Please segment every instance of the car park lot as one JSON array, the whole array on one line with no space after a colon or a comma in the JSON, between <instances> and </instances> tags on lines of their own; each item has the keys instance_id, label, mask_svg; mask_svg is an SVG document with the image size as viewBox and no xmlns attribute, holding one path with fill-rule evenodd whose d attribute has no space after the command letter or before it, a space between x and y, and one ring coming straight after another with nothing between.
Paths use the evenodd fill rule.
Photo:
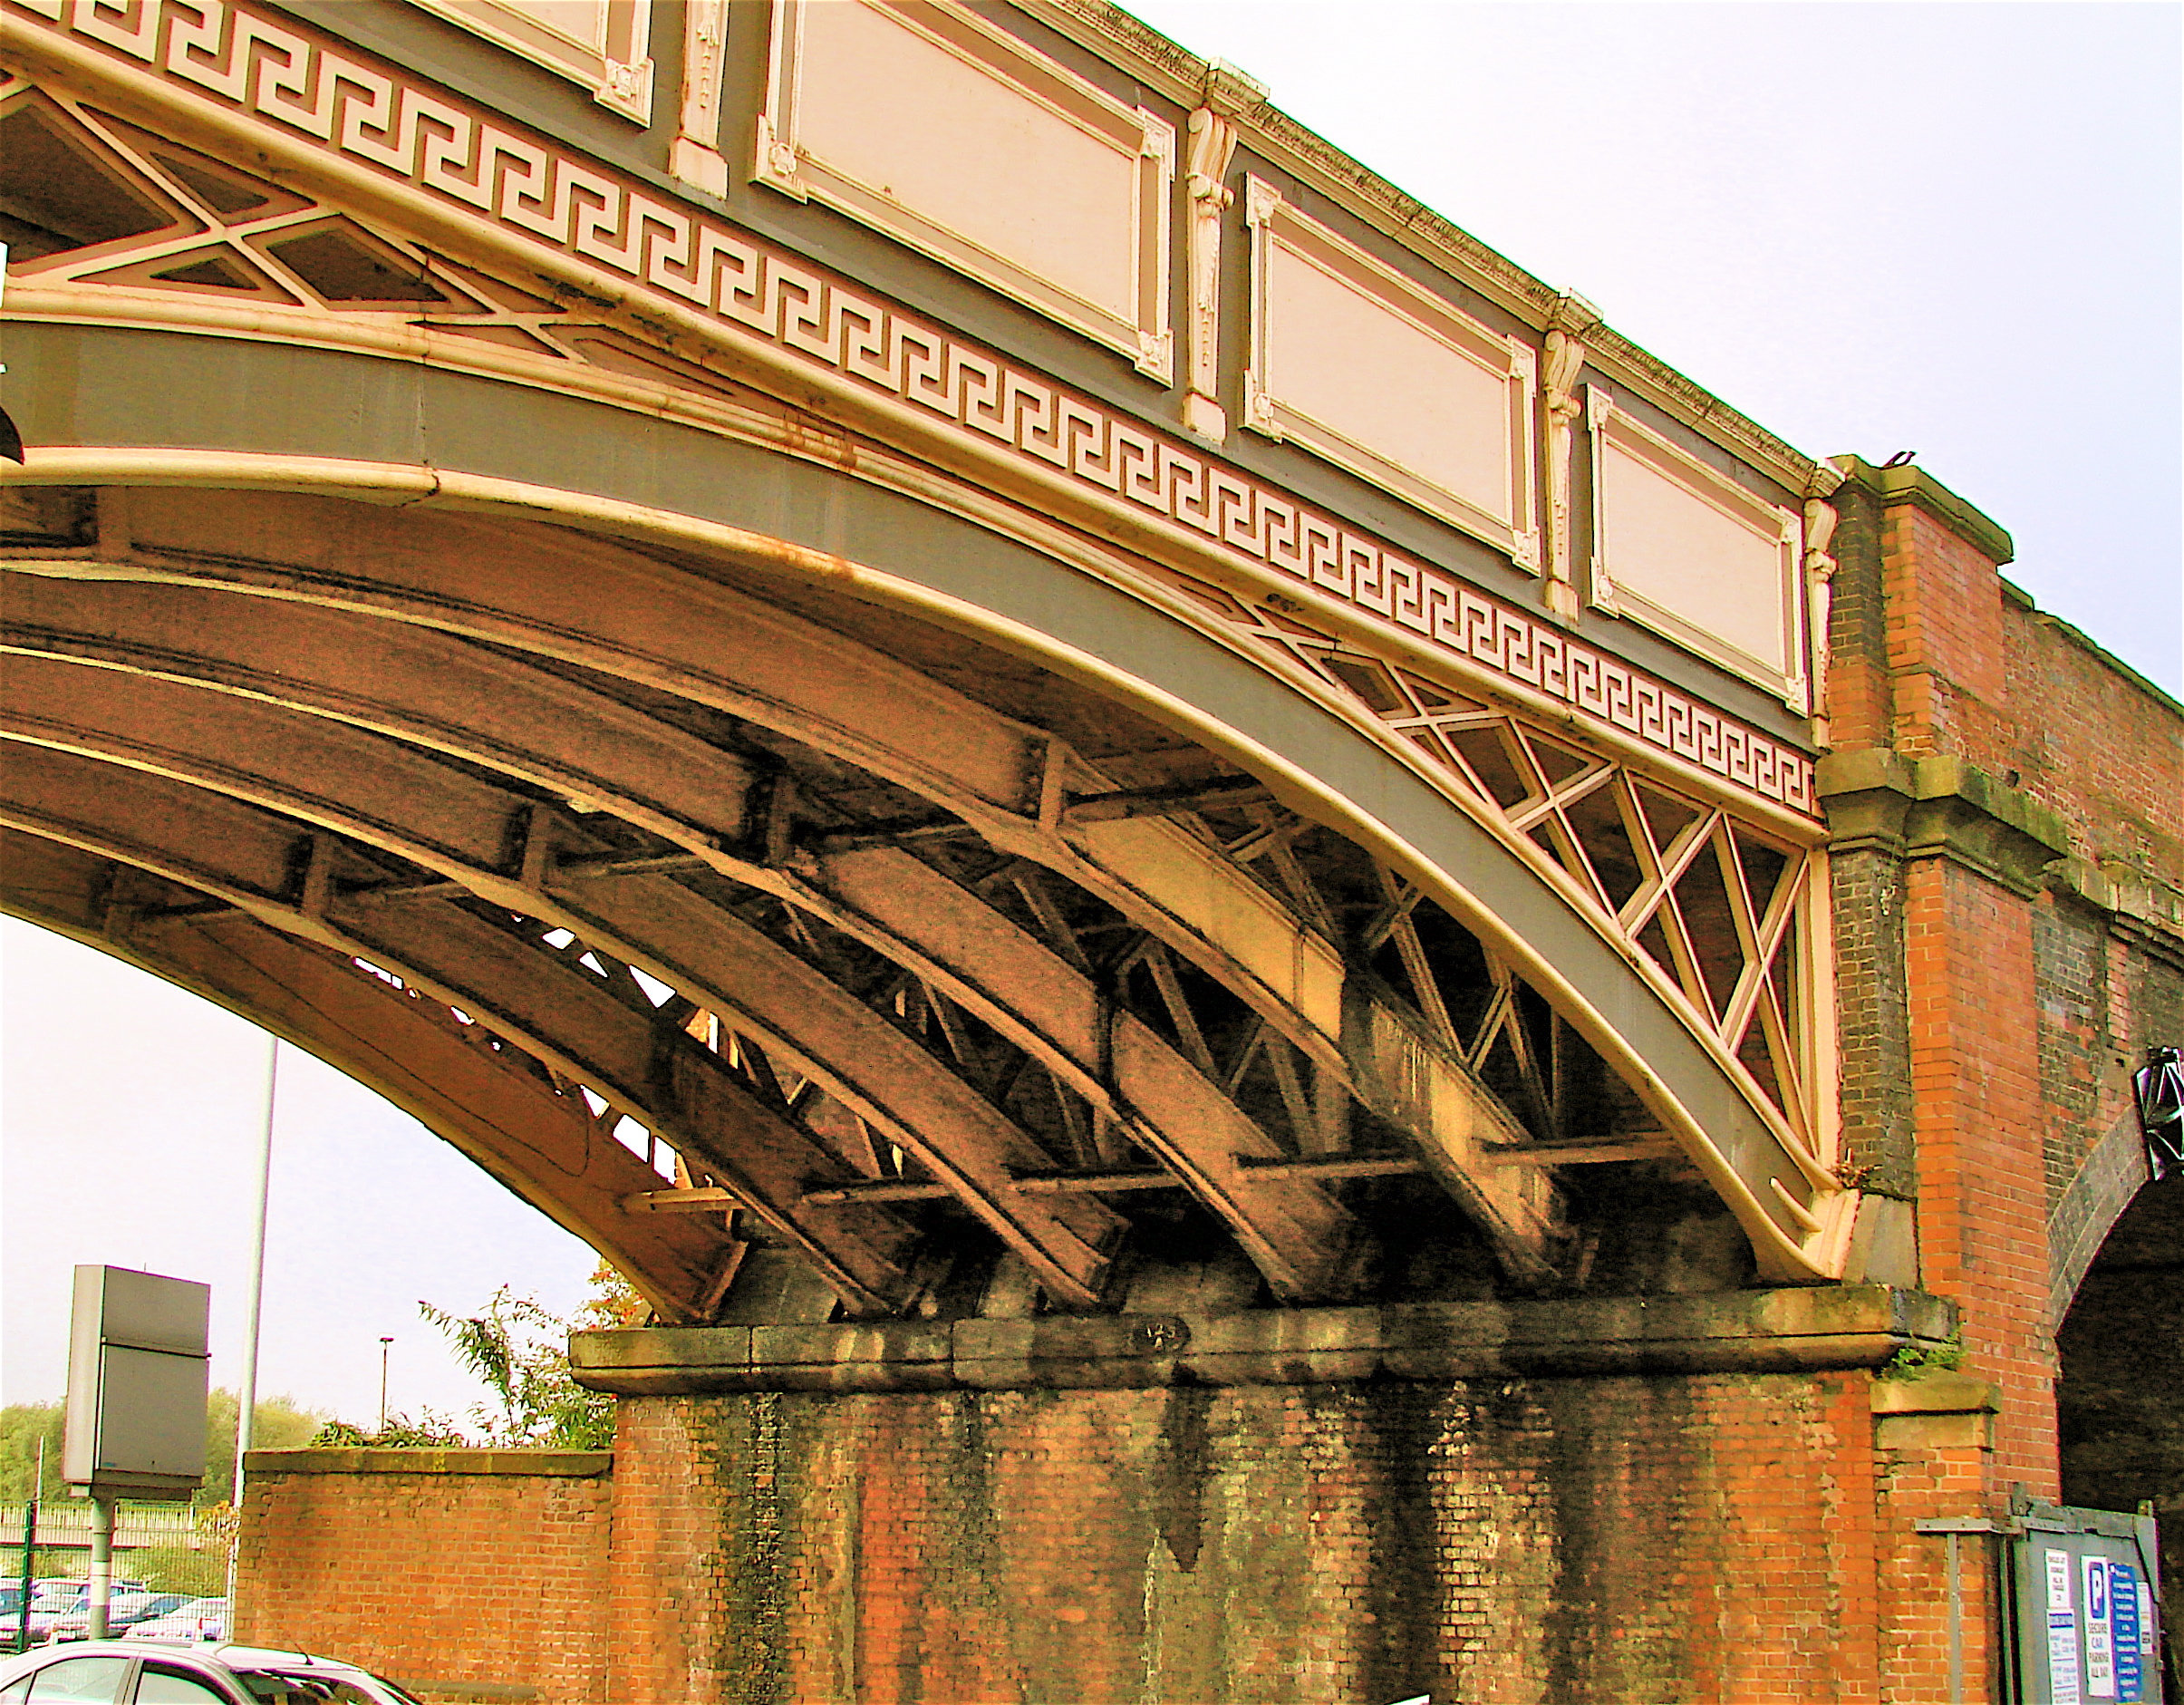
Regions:
<instances>
[{"instance_id":1,"label":"car park lot","mask_svg":"<svg viewBox=\"0 0 2184 1705\"><path fill-rule=\"evenodd\" d=\"M114 1635L157 1619L163 1621L196 1604L217 1603L220 1609L213 1614L219 1620L218 1634L224 1634L224 1601L198 1600L185 1594L116 1593L111 1596L107 1628ZM89 1639L90 1612L86 1604L72 1610L49 1623L41 1637L34 1633L36 1643L56 1643Z\"/></svg>"},{"instance_id":2,"label":"car park lot","mask_svg":"<svg viewBox=\"0 0 2184 1705\"><path fill-rule=\"evenodd\" d=\"M292 1652L227 1644L187 1645L151 1641L84 1642L38 1650L0 1661L0 1705L418 1705L413 1697L397 1685L336 1659Z\"/></svg>"},{"instance_id":3,"label":"car park lot","mask_svg":"<svg viewBox=\"0 0 2184 1705\"><path fill-rule=\"evenodd\" d=\"M43 1643L54 1637L55 1629L72 1624L80 1631L72 1635L63 1632L60 1638L80 1638L88 1618L88 1585L82 1577L55 1577L34 1581L28 1622L31 1643ZM139 1580L116 1578L112 1584L110 1615L130 1618L156 1596ZM12 1600L9 1623L0 1631L0 1637L12 1638L20 1611L20 1595Z\"/></svg>"}]
</instances>

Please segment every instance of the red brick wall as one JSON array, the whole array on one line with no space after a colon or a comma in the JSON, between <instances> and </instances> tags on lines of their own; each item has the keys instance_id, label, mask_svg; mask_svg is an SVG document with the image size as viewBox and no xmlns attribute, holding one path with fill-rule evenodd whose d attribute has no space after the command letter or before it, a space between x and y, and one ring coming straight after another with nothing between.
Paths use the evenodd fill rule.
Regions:
<instances>
[{"instance_id":1,"label":"red brick wall","mask_svg":"<svg viewBox=\"0 0 2184 1705\"><path fill-rule=\"evenodd\" d=\"M1888 611L1888 667L1893 681L1893 743L1897 750L1913 757L1945 751L1979 760L1992 742L1992 727L2005 683L2000 626L2003 596L1995 560L1920 507L1907 504L1889 509L1882 524L1882 548Z\"/></svg>"},{"instance_id":2,"label":"red brick wall","mask_svg":"<svg viewBox=\"0 0 2184 1705\"><path fill-rule=\"evenodd\" d=\"M247 1461L234 1636L241 1642L337 1655L407 1684L424 1697L536 1699L543 1705L594 1705L610 1698L604 1688L611 1477L607 1453L434 1450L306 1450L253 1452ZM561 1473L526 1472L526 1455L554 1458Z\"/></svg>"},{"instance_id":3,"label":"red brick wall","mask_svg":"<svg viewBox=\"0 0 2184 1705\"><path fill-rule=\"evenodd\" d=\"M2005 698L1990 758L1979 760L2001 776L2016 771L2025 790L2067 819L2084 848L2149 863L2175 879L2184 869L2184 731L2175 710L2093 652L2054 619L2005 599L2002 626Z\"/></svg>"},{"instance_id":4,"label":"red brick wall","mask_svg":"<svg viewBox=\"0 0 2184 1705\"><path fill-rule=\"evenodd\" d=\"M1915 863L1907 882L1914 1127L1918 1139L1922 1275L1925 1288L1960 1303L1972 1364L2006 1393L1996 1463L2003 1485L2021 1480L2036 1495L2053 1498L2057 1489L2053 1399L2054 1348L2044 1319L2048 1270L2044 1128L2029 905L2005 888L1941 858Z\"/></svg>"},{"instance_id":5,"label":"red brick wall","mask_svg":"<svg viewBox=\"0 0 2184 1705\"><path fill-rule=\"evenodd\" d=\"M1895 1701L1939 1701L1950 1699L1947 1540L1915 1530L1919 1520L1958 1520L1987 1510L1994 1471L1987 1448L1991 1419L1979 1413L1915 1412L1876 1415L1873 1459L1880 1544L1878 1565L1882 1590L1878 1697ZM2000 1698L1998 1616L1993 1599L1997 1539L1976 1534L1959 1535L1957 1590L1961 1597L1962 1699L1986 1700Z\"/></svg>"},{"instance_id":6,"label":"red brick wall","mask_svg":"<svg viewBox=\"0 0 2184 1705\"><path fill-rule=\"evenodd\" d=\"M1932 1700L1945 1652L1938 1541L1908 1533L1913 1516L1979 1515L1984 1450L1932 1448L1913 1429L1876 1455L1870 1377L1860 1372L1630 1377L1252 1388L625 1398L617 1445L614 1700L978 1704L1066 1697L1077 1702L1386 1700L1423 1692L1490 1705Z\"/></svg>"},{"instance_id":7,"label":"red brick wall","mask_svg":"<svg viewBox=\"0 0 2184 1705\"><path fill-rule=\"evenodd\" d=\"M2043 877L2044 852L2026 843L2012 875L1979 867L1976 839L1907 860L1865 843L1845 857L1836 887L1846 1133L1881 1186L1916 1194L1923 1285L1961 1303L1974 1367L2005 1389L1991 1502L2014 1480L2057 1495L2048 1219L2090 1154L2129 1111L2129 1077L2149 1042L2176 1041L2184 1012L2184 935L2161 947L2123 932L2069 881ZM1909 760L1954 756L2062 820L2075 859L2176 886L2184 883L2184 722L2175 706L2003 583L1996 564L2007 543L1997 530L1914 470L1885 475L1864 470L1844 488L1830 703L1838 751L1886 748Z\"/></svg>"}]
</instances>

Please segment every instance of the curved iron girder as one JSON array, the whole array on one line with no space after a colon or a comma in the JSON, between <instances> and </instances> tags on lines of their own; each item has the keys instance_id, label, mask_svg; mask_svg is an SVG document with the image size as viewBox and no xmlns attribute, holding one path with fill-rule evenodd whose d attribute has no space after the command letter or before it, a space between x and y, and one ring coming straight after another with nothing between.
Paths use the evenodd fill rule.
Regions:
<instances>
[{"instance_id":1,"label":"curved iron girder","mask_svg":"<svg viewBox=\"0 0 2184 1705\"><path fill-rule=\"evenodd\" d=\"M855 640L651 557L585 535L529 529L517 539L506 524L273 493L135 489L100 499L130 513L101 525L115 538L78 555L0 553L17 569L59 578L170 581L286 599L409 622L568 662L704 705L776 731L929 799L962 819L994 847L1049 867L1092 892L1240 994L1300 1048L1345 1072L1340 1046L1343 964L1333 945L1298 928L1285 904L1184 831L1157 819L1117 819L1064 827L1058 811L1068 794L1110 792L1115 785L1044 731L1021 725Z\"/></svg>"},{"instance_id":2,"label":"curved iron girder","mask_svg":"<svg viewBox=\"0 0 2184 1705\"><path fill-rule=\"evenodd\" d=\"M115 789L113 761L77 746L58 750L11 741L6 820L150 867L291 929L401 972L583 1080L679 1147L735 1165L736 1146L708 1142L702 1123L679 1122L650 1106L633 1068L564 1038L552 1000L529 1000L527 984L500 989L494 979L554 955L523 947L436 896L347 894L323 864L299 876L294 867L317 836L329 844L363 828L362 874L372 871L372 852L391 852L438 871L489 903L572 932L739 1022L919 1158L1018 1254L1057 1300L1079 1308L1097 1303L1118 1217L1087 1196L1044 1197L1019 1191L1014 1174L1050 1164L1040 1147L910 1038L757 932L663 878L625 885L652 897L671 889L688 905L681 923L706 936L693 958L660 953L622 937L605 918L481 867L465 867L447 854L322 805L297 820L236 796L228 790L156 772L139 744L132 786ZM836 1170L837 1164L800 1132L802 1172L785 1163L769 1177L748 1178L756 1206L842 1286L852 1278L847 1239L832 1240L815 1212L790 1209L804 1177ZM596 984L581 974L565 990L595 996ZM858 1279L866 1309L885 1293ZM462 801L476 828L478 799Z\"/></svg>"},{"instance_id":3,"label":"curved iron girder","mask_svg":"<svg viewBox=\"0 0 2184 1705\"><path fill-rule=\"evenodd\" d=\"M473 431L456 399L482 394L476 383L422 369L332 356L364 391L412 405L417 419L367 441L387 461L356 460L348 423L313 421L315 435L253 421L228 399L220 441L246 450L158 444L78 383L76 364L54 358L44 383L63 406L72 398L92 443L54 448L35 477L81 485L111 480L400 493L409 515L468 507L644 538L659 547L721 554L740 566L785 570L818 587L838 573L851 596L925 611L1130 695L1144 694L1265 777L1279 776L1312 810L1423 878L1459 921L1496 942L1638 1093L1744 1224L1766 1274L1789 1280L1823 1279L1839 1267L1853 1202L1716 1038L1619 942L1572 915L1574 901L1506 830L1425 796L1449 791L1367 759L1319 721L1326 703L1292 725L1299 681L1245 680L1213 625L1178 605L1151 615L1130 596L1071 584L1069 541L982 496L919 484L884 493L805 461L597 410L602 441L632 451L599 463L536 451L519 424L544 405L506 386L491 443ZM1201 644L1213 693L1206 706L1167 664L1117 661L1087 621L1110 615L1157 647L1187 628ZM44 344L114 361L115 339L72 326L36 327ZM426 464L423 427L444 412L458 454ZM253 372L249 343L190 355ZM207 343L160 334L159 360L174 346ZM720 456L728 455L742 478L721 478ZM910 513L900 493L928 507Z\"/></svg>"},{"instance_id":4,"label":"curved iron girder","mask_svg":"<svg viewBox=\"0 0 2184 1705\"><path fill-rule=\"evenodd\" d=\"M1279 1295L1327 1294L1342 1264L1346 1217L1323 1187L1300 1178L1251 1177L1236 1162L1279 1152L1232 1100L1129 1012L1111 1011L1093 982L978 897L918 860L885 847L821 855L797 872L725 851L748 814L739 790L749 771L734 758L686 735L672 766L640 763L625 781L618 757L624 704L507 656L430 630L173 585L40 582L16 576L0 640L20 656L59 656L241 694L410 738L483 763L501 765L514 730L551 727L558 750L523 767L580 781L586 802L662 832L736 880L773 893L918 974L1040 1059L1166 1163L1234 1229ZM1550 1277L1560 1244L1554 1185L1541 1170L1494 1167L1486 1155L1522 1135L1454 1056L1368 994L1346 1039L1364 1100L1385 1119L1413 1134L1431 1172L1480 1222L1516 1277L1536 1283ZM278 750L281 741L244 741L242 750ZM488 725L473 730L478 705L490 706Z\"/></svg>"},{"instance_id":5,"label":"curved iron girder","mask_svg":"<svg viewBox=\"0 0 2184 1705\"><path fill-rule=\"evenodd\" d=\"M822 1216L794 1206L811 1176L843 1176L836 1158L743 1088L724 1063L614 998L591 974L443 900L420 899L394 912L342 897L334 867L347 859L350 877L372 871L373 860L267 811L170 778L139 772L127 789L114 787L114 768L80 754L9 743L7 802L0 812L7 826L129 864L227 903L263 924L381 967L479 1022L664 1138L722 1180L825 1275L855 1311L881 1313L906 1300L909 1284L894 1258L906 1247L910 1229L881 1207Z\"/></svg>"},{"instance_id":6,"label":"curved iron girder","mask_svg":"<svg viewBox=\"0 0 2184 1705\"><path fill-rule=\"evenodd\" d=\"M706 607L683 615L739 635L729 656L715 647L709 667L762 677L767 696L693 690L689 669L670 681L617 656L585 655L587 664L681 692L831 749L824 734L855 722L854 751L835 741L830 751L926 793L994 842L1078 881L1222 981L1353 1088L1377 1113L1413 1133L1429 1169L1480 1221L1516 1276L1536 1283L1551 1276L1561 1217L1552 1180L1539 1169L1493 1167L1485 1156L1522 1134L1456 1059L1390 1012L1366 1024L1345 1022L1340 955L1255 880L1184 830L1164 821L1116 819L1057 830L1038 809L1058 771L1086 792L1110 785L1050 740L827 631L747 599L728 615L720 588L702 586ZM296 665L269 671L264 659L312 648L332 659L329 712L458 749L450 713L392 704L389 686L433 705L433 652L423 633L406 629L390 664L411 671L384 676L376 702L356 664L372 654L369 639L342 639L332 608L382 615L385 600L300 612L238 611L225 639L222 618L197 615L169 623L154 608L160 586L104 586L97 624L66 622L66 597L49 588L10 613L16 643L137 669L196 667L227 690L299 699ZM857 854L826 859L815 883L715 856L713 865L815 911L904 964L916 963L922 906L887 903L887 884L856 880ZM1242 1212L1232 1164L1178 1151L1173 1143L1152 1145L1234 1223ZM1052 1048L1053 1032L1002 1004L988 1016L1061 1070L1080 1074L1087 1050ZM658 804L656 792L628 813L688 847L702 801ZM1278 1293L1296 1293L1314 1263L1274 1259L1269 1240L1242 1231ZM582 773L588 794L619 812L622 792L588 752L584 766L565 760L556 774ZM1135 1046L1116 1054L1164 1078L1167 1102L1190 1080L1155 1049ZM672 598L672 586L640 593L608 584L602 597L614 609ZM1330 1200L1312 1185L1287 1185L1309 1217L1324 1221ZM478 652L451 644L450 681L482 673ZM784 719L782 699L812 683L825 702ZM975 1002L991 979L967 978L960 963L943 973ZM728 830L704 824L695 849L717 855ZM1068 1001L1069 979L1015 983ZM859 664L846 693L832 660L851 654ZM223 567L209 588L257 589ZM145 565L147 574L206 586L197 576ZM599 586L587 559L565 577ZM923 734L938 751L905 744L905 729ZM1029 794L1030 820L1004 800ZM1273 1185L1253 1180L1250 1196L1265 1202ZM1155 1118L1168 1134L1192 1121ZM251 644L286 639L286 653ZM1162 1102L1132 1097L1149 1114ZM859 888L862 904L835 895ZM489 736L476 754L491 762ZM1432 1092L1416 1092L1423 1069ZM641 557L646 575L666 572Z\"/></svg>"},{"instance_id":7,"label":"curved iron girder","mask_svg":"<svg viewBox=\"0 0 2184 1705\"><path fill-rule=\"evenodd\" d=\"M171 679L310 712L490 768L581 807L610 797L615 816L681 845L725 845L742 834L752 770L735 755L592 688L430 628L396 621L362 621L331 607L237 596L183 585L56 580L10 571L0 604L0 653L68 658L134 675Z\"/></svg>"},{"instance_id":8,"label":"curved iron girder","mask_svg":"<svg viewBox=\"0 0 2184 1705\"><path fill-rule=\"evenodd\" d=\"M197 894L70 845L12 828L0 829L0 908L117 957L227 1009L316 1056L402 1109L513 1192L612 1260L663 1320L701 1322L741 1250L718 1217L627 1216L619 1207L626 1195L658 1185L657 1175L620 1144L604 1136L580 1098L560 1093L518 1060L480 1045L451 1015L356 969L347 956L272 928L238 910L150 922L136 906L117 903L116 885L124 871L145 889L140 900L160 910Z\"/></svg>"},{"instance_id":9,"label":"curved iron girder","mask_svg":"<svg viewBox=\"0 0 2184 1705\"><path fill-rule=\"evenodd\" d=\"M838 1095L884 1127L904 1129L903 1091L877 1100L840 1057L816 1054L811 1027L829 1022L854 1034L858 1058L889 1051L914 1059L916 1044L875 1027L858 1002L746 923L662 877L557 880L553 861L531 850L521 879L497 867L536 821L532 803L420 753L325 718L295 717L262 701L199 691L175 679L134 677L15 651L8 666L5 725L11 735L188 780L395 852L517 910L561 923L682 988L704 987L777 1038ZM1338 1288L1352 1241L1348 1217L1322 1187L1304 1179L1249 1178L1239 1161L1280 1155L1265 1132L1138 1019L1107 1010L1092 983L976 898L917 860L882 848L830 861L870 903L975 949L976 964L919 960L920 968L978 994L974 1011L1002 1019L1117 1119L1228 1223L1279 1295L1325 1296ZM721 855L711 861L739 879L759 878L839 925L855 921L851 910L799 882ZM754 1007L753 989L793 989L806 1030ZM1006 1009L985 992L980 970L1005 962L1016 1003ZM904 945L868 923L862 934L880 950ZM916 1128L912 1146L933 1147L936 1132Z\"/></svg>"}]
</instances>

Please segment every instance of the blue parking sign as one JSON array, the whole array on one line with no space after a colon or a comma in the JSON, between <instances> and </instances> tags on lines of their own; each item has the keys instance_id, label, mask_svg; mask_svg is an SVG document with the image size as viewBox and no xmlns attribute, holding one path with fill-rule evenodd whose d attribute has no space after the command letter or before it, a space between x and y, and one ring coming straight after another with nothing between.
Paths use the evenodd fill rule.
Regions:
<instances>
[{"instance_id":1,"label":"blue parking sign","mask_svg":"<svg viewBox=\"0 0 2184 1705\"><path fill-rule=\"evenodd\" d=\"M2139 1573L2133 1565L2111 1562L2107 1569L2116 1697L2121 1705L2143 1700Z\"/></svg>"}]
</instances>

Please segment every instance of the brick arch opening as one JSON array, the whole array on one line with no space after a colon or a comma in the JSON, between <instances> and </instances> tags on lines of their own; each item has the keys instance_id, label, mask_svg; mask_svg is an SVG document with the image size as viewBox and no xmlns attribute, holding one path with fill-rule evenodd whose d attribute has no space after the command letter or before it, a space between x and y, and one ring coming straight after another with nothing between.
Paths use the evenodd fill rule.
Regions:
<instances>
[{"instance_id":1,"label":"brick arch opening","mask_svg":"<svg viewBox=\"0 0 2184 1705\"><path fill-rule=\"evenodd\" d=\"M2079 1506L2134 1512L2149 1503L2160 1518L2165 1626L2184 1626L2184 1171L2143 1185L2118 1217L2090 1263L2057 1333L2060 1370L2056 1390L2063 1501Z\"/></svg>"}]
</instances>

